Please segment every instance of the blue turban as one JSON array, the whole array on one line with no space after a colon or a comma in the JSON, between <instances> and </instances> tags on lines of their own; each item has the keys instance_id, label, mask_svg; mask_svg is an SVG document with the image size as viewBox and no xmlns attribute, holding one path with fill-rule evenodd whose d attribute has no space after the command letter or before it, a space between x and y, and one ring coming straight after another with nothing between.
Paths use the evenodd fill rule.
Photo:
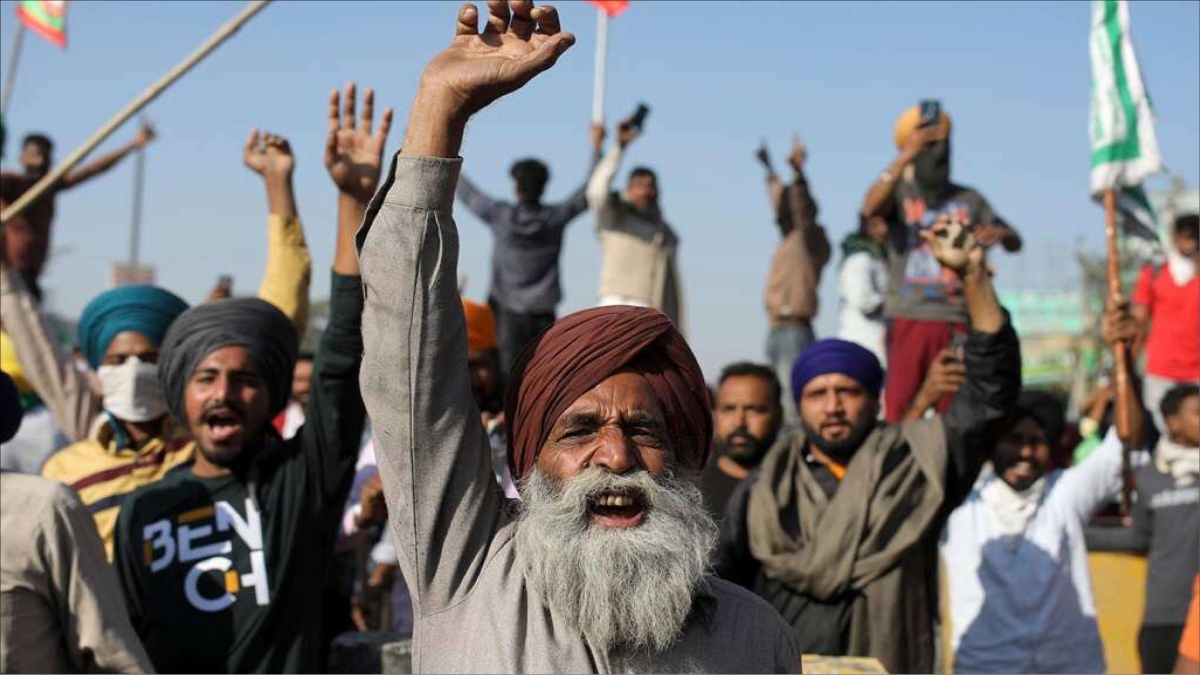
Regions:
<instances>
[{"instance_id":1,"label":"blue turban","mask_svg":"<svg viewBox=\"0 0 1200 675\"><path fill-rule=\"evenodd\" d=\"M102 293L92 300L84 310L78 324L78 343L92 369L99 367L105 353L115 336L122 332L133 331L143 334L156 345L160 346L170 324L189 307L187 303L172 293L159 287L144 285L133 285L119 287Z\"/></svg>"},{"instance_id":2,"label":"blue turban","mask_svg":"<svg viewBox=\"0 0 1200 675\"><path fill-rule=\"evenodd\" d=\"M883 370L877 357L869 350L855 343L839 339L824 339L815 342L802 352L794 364L791 376L792 394L798 401L805 386L814 378L831 373L840 373L857 381L872 395L879 396L883 378Z\"/></svg>"}]
</instances>

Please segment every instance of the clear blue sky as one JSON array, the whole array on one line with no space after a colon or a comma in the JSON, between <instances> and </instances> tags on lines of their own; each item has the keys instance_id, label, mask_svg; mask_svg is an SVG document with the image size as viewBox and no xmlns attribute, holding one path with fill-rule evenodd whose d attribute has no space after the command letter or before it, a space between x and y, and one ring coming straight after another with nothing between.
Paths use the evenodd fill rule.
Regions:
<instances>
[{"instance_id":1,"label":"clear blue sky","mask_svg":"<svg viewBox=\"0 0 1200 675\"><path fill-rule=\"evenodd\" d=\"M762 359L766 327L760 292L776 239L753 150L763 136L782 159L790 132L799 131L811 148L809 173L824 223L836 242L852 227L863 191L894 156L890 130L899 111L922 98L939 97L954 118L954 177L983 191L995 208L1023 232L1027 249L1017 256L998 255L1001 288L1061 289L1077 282L1073 251L1079 243L1097 250L1102 246L1102 212L1088 201L1088 2L715 3L636 0L613 24L610 39L608 118L627 115L641 99L653 106L645 136L632 147L627 167L644 163L659 170L665 212L682 237L681 262L689 314L688 335L710 380L722 364L739 358ZM234 275L239 293L255 288L263 263L266 204L260 183L241 165L241 145L255 124L290 136L299 158L296 188L314 259L313 298L326 296L334 239L334 193L321 165L326 95L350 79L378 89L380 102L398 109L389 149L397 148L420 70L429 57L450 39L457 2L277 2L147 110L162 134L148 155L143 258L157 265L160 283L196 303L223 271ZM134 95L195 47L242 6L227 2L74 2L69 8L69 49L64 52L31 35L27 40L8 123L11 156L22 133L43 129L56 138L61 159ZM581 2L562 2L563 25L580 38L558 67L474 120L463 151L468 174L497 195L508 194L507 167L516 156L540 155L553 167L549 198L559 198L585 179L596 13ZM1200 178L1200 6L1193 2L1133 2L1132 34L1159 117L1158 136L1166 162L1194 186ZM132 183L132 162L60 199L54 243L61 250L44 279L53 309L74 316L108 281L110 265L126 256ZM573 223L564 250L565 313L595 301L599 258L590 215ZM491 236L475 219L461 211L461 270L475 299L486 294ZM836 266L824 274L819 334L836 330ZM14 23L14 2L0 2L0 33L6 57ZM132 137L131 126L119 131L106 148Z\"/></svg>"}]
</instances>

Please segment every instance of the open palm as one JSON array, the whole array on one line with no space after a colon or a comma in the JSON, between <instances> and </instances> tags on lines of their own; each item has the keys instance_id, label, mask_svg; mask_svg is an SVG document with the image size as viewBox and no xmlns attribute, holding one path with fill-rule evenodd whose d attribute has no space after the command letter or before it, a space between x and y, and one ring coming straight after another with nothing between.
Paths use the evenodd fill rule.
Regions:
<instances>
[{"instance_id":1,"label":"open palm","mask_svg":"<svg viewBox=\"0 0 1200 675\"><path fill-rule=\"evenodd\" d=\"M489 0L487 25L481 35L478 30L478 13L473 4L465 5L459 12L455 38L449 46L430 61L423 75L424 83L439 88L451 97L461 113L471 115L502 96L518 89L539 73L551 67L562 53L574 43L574 36L561 31L557 10L550 6L536 7L529 1Z\"/></svg>"},{"instance_id":2,"label":"open palm","mask_svg":"<svg viewBox=\"0 0 1200 675\"><path fill-rule=\"evenodd\" d=\"M330 176L340 191L364 201L369 200L377 188L381 172L383 152L394 113L390 107L384 112L378 129L373 129L374 91L368 87L364 93L361 120L355 120L356 94L356 85L351 83L346 86L344 108L342 108L339 92L335 90L331 93L328 120L328 130L324 162Z\"/></svg>"}]
</instances>

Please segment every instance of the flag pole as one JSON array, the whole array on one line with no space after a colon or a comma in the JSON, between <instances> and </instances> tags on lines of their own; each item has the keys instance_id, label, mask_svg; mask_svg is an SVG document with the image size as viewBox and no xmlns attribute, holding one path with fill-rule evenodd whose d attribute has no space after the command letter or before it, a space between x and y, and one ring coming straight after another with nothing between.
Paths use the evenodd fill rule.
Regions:
<instances>
[{"instance_id":1,"label":"flag pole","mask_svg":"<svg viewBox=\"0 0 1200 675\"><path fill-rule=\"evenodd\" d=\"M0 96L0 115L7 115L15 82L15 78L23 44L26 29L23 22L17 19L12 47L8 59L3 88L3 92Z\"/></svg>"},{"instance_id":2,"label":"flag pole","mask_svg":"<svg viewBox=\"0 0 1200 675\"><path fill-rule=\"evenodd\" d=\"M593 124L602 124L604 120L604 111L607 41L609 21L609 15L602 9L597 9L598 14L596 52L595 57L595 68L592 119Z\"/></svg>"},{"instance_id":3,"label":"flag pole","mask_svg":"<svg viewBox=\"0 0 1200 675\"><path fill-rule=\"evenodd\" d=\"M1122 443L1122 483L1120 509L1123 516L1131 513L1132 473L1130 454L1131 412L1129 408L1132 393L1128 367L1130 355L1128 345L1124 340L1115 344L1114 361L1116 396L1116 408L1115 417L1117 434ZM1105 210L1105 232L1107 241L1109 302L1121 295L1119 252L1117 243L1115 194L1112 188L1104 192L1103 198Z\"/></svg>"},{"instance_id":4,"label":"flag pole","mask_svg":"<svg viewBox=\"0 0 1200 675\"><path fill-rule=\"evenodd\" d=\"M100 144L118 128L178 80L229 38L247 22L268 5L271 0L252 0L235 17L222 27L192 53L128 104L49 173L28 190L8 208L0 214L0 224L7 222L24 210Z\"/></svg>"},{"instance_id":5,"label":"flag pole","mask_svg":"<svg viewBox=\"0 0 1200 675\"><path fill-rule=\"evenodd\" d=\"M131 224L129 262L134 269L140 262L140 233L142 217L143 193L145 166L146 145L138 148L135 160L134 185ZM143 117L143 125L148 124Z\"/></svg>"}]
</instances>

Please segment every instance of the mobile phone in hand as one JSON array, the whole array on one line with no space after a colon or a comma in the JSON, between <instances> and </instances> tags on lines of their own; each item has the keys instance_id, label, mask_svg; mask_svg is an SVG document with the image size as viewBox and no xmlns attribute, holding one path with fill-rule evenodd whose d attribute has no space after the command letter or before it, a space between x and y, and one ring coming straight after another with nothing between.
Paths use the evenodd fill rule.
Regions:
<instances>
[{"instance_id":1,"label":"mobile phone in hand","mask_svg":"<svg viewBox=\"0 0 1200 675\"><path fill-rule=\"evenodd\" d=\"M641 130L650 111L649 107L644 103L639 103L639 104L632 117L623 125L640 131Z\"/></svg>"},{"instance_id":2,"label":"mobile phone in hand","mask_svg":"<svg viewBox=\"0 0 1200 675\"><path fill-rule=\"evenodd\" d=\"M921 117L920 122L920 128L928 127L937 124L941 115L941 108L940 101L932 99L921 100L919 105Z\"/></svg>"}]
</instances>

